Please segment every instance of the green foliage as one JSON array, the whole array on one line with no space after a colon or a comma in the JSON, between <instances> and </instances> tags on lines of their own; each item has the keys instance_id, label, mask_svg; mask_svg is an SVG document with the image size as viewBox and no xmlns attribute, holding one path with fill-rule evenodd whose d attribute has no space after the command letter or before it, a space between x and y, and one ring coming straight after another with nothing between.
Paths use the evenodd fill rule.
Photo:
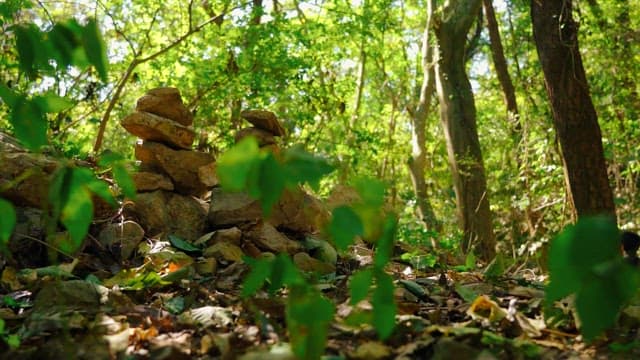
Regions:
<instances>
[{"instance_id":1,"label":"green foliage","mask_svg":"<svg viewBox=\"0 0 640 360\"><path fill-rule=\"evenodd\" d=\"M342 251L346 250L353 242L356 236L363 235L364 229L362 222L360 218L350 206L339 206L332 211L332 216L331 221L328 226L328 231L331 235L338 249Z\"/></svg>"},{"instance_id":2,"label":"green foliage","mask_svg":"<svg viewBox=\"0 0 640 360\"><path fill-rule=\"evenodd\" d=\"M105 151L99 156L98 165L102 167L111 168L113 177L115 181L120 187L125 196L130 199L135 199L136 193L136 187L126 167L126 161L122 155L109 151Z\"/></svg>"},{"instance_id":3,"label":"green foliage","mask_svg":"<svg viewBox=\"0 0 640 360\"><path fill-rule=\"evenodd\" d=\"M268 216L273 205L279 200L285 188L294 186L300 183L308 183L317 187L320 178L333 170L326 160L312 155L297 147L285 151L281 161L272 152L260 150L255 138L247 137L221 156L217 163L218 174L221 185L228 191L235 191L246 190L250 196L260 201L264 213Z\"/></svg>"},{"instance_id":4,"label":"green foliage","mask_svg":"<svg viewBox=\"0 0 640 360\"><path fill-rule=\"evenodd\" d=\"M20 339L19 335L15 334L9 334L5 328L5 323L4 319L0 319L0 339L1 339L12 349L17 349L20 345Z\"/></svg>"},{"instance_id":5,"label":"green foliage","mask_svg":"<svg viewBox=\"0 0 640 360\"><path fill-rule=\"evenodd\" d=\"M179 237L169 233L168 237L171 245L177 249L178 249L194 256L202 255L202 249Z\"/></svg>"},{"instance_id":6,"label":"green foliage","mask_svg":"<svg viewBox=\"0 0 640 360\"><path fill-rule=\"evenodd\" d=\"M87 233L93 217L93 205L92 194L99 196L114 207L116 204L107 184L103 181L97 179L90 169L72 166L62 166L54 175L49 191L49 203L52 209L52 218L54 222L59 220L69 232L71 242L63 242L61 249L68 253L73 253L81 246Z\"/></svg>"},{"instance_id":7,"label":"green foliage","mask_svg":"<svg viewBox=\"0 0 640 360\"><path fill-rule=\"evenodd\" d=\"M0 217L0 249L5 249L8 242L15 226L16 222L16 214L14 209L11 203L4 199L0 198L0 214L3 214Z\"/></svg>"},{"instance_id":8,"label":"green foliage","mask_svg":"<svg viewBox=\"0 0 640 360\"><path fill-rule=\"evenodd\" d=\"M280 254L272 259L258 259L244 258L251 267L251 271L243 283L242 296L247 297L254 294L267 282L269 283L268 290L272 296L281 288L286 287L290 290L286 305L286 319L293 350L298 357L306 359L319 359L324 352L326 342L328 325L332 321L335 311L334 305L320 294L317 290L309 285L299 271L291 261L289 257L284 254Z\"/></svg>"},{"instance_id":9,"label":"green foliage","mask_svg":"<svg viewBox=\"0 0 640 360\"><path fill-rule=\"evenodd\" d=\"M577 224L569 226L553 240L549 254L549 262L550 282L546 290L545 301L548 307L552 306L553 302L575 293L575 306L581 325L581 331L586 340L591 340L613 325L622 306L628 302L637 291L640 280L638 272L624 261L620 253L620 235L616 225L611 219L604 217L582 218Z\"/></svg>"}]
</instances>

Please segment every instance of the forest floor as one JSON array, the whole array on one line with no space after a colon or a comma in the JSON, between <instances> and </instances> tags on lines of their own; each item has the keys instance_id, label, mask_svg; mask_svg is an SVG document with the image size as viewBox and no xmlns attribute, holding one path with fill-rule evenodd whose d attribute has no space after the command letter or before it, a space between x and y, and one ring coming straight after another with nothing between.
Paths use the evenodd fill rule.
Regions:
<instances>
[{"instance_id":1,"label":"forest floor","mask_svg":"<svg viewBox=\"0 0 640 360\"><path fill-rule=\"evenodd\" d=\"M182 271L167 257L165 269L171 276L159 281L148 273L142 273L143 266L123 268L130 279L128 289L93 285L114 269L104 259L104 254L89 245L70 263L36 269L6 267L2 273L3 301L0 307L0 317L6 324L0 332L5 341L0 346L0 359L293 359L285 323L285 293L281 291L271 298L264 292L250 298L241 298L242 281L249 269L242 261L225 264L213 276L205 277ZM348 275L371 258L372 250L360 245L339 259L335 274L319 278L316 285L337 308L335 319L329 328L325 354L327 359L586 359L594 358L619 359L640 358L639 346L628 335L636 330L613 331L589 345L583 343L569 320L560 330L549 330L541 320L543 285L530 271L519 271L517 275L489 280L481 272L443 271L416 271L402 261L391 262L386 269L396 281L395 300L397 304L396 328L388 339L380 342L372 326L356 325L357 314L368 314L372 305L364 301L353 307L349 304ZM11 350L5 342L15 342Z\"/></svg>"}]
</instances>

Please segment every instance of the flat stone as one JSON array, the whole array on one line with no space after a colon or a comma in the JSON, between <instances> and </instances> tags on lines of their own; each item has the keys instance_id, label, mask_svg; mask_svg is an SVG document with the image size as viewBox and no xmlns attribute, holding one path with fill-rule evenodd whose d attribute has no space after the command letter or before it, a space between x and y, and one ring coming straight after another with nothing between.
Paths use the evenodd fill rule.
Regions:
<instances>
[{"instance_id":1,"label":"flat stone","mask_svg":"<svg viewBox=\"0 0 640 360\"><path fill-rule=\"evenodd\" d=\"M219 262L236 262L241 261L243 256L245 255L242 249L237 245L231 243L225 242L219 242L204 250L203 255L206 257L212 257L216 258Z\"/></svg>"},{"instance_id":2,"label":"flat stone","mask_svg":"<svg viewBox=\"0 0 640 360\"><path fill-rule=\"evenodd\" d=\"M301 244L296 241L290 239L283 234L277 231L277 229L268 223L260 222L254 226L245 233L246 237L259 247L265 250L277 253L285 253L294 254L300 251L302 248Z\"/></svg>"},{"instance_id":3,"label":"flat stone","mask_svg":"<svg viewBox=\"0 0 640 360\"><path fill-rule=\"evenodd\" d=\"M334 265L319 260L312 257L308 254L304 252L299 252L294 255L293 260L295 265L301 270L307 272L311 272L318 273L324 275L336 272L336 269Z\"/></svg>"},{"instance_id":4,"label":"flat stone","mask_svg":"<svg viewBox=\"0 0 640 360\"><path fill-rule=\"evenodd\" d=\"M195 132L190 128L174 121L151 113L137 111L123 118L121 124L128 132L145 140L161 142L170 146L183 149L190 149L195 139Z\"/></svg>"},{"instance_id":5,"label":"flat stone","mask_svg":"<svg viewBox=\"0 0 640 360\"><path fill-rule=\"evenodd\" d=\"M262 211L259 203L255 200L245 193L239 192L226 192L219 188L214 188L211 192L211 203L208 215L208 222L212 227L217 228L226 227L241 224L256 222L262 218Z\"/></svg>"},{"instance_id":6,"label":"flat stone","mask_svg":"<svg viewBox=\"0 0 640 360\"><path fill-rule=\"evenodd\" d=\"M240 142L243 139L252 136L257 140L259 147L262 147L267 145L271 145L276 143L274 135L270 132L256 127L251 127L245 128L239 130L236 134L234 138L236 143Z\"/></svg>"},{"instance_id":7,"label":"flat stone","mask_svg":"<svg viewBox=\"0 0 640 360\"><path fill-rule=\"evenodd\" d=\"M170 178L164 175L156 173L150 172L138 172L131 175L138 192L146 192L158 190L174 191L174 186Z\"/></svg>"},{"instance_id":8,"label":"flat stone","mask_svg":"<svg viewBox=\"0 0 640 360\"><path fill-rule=\"evenodd\" d=\"M171 179L177 192L187 195L201 196L210 186L209 184L212 180L205 178L206 182L201 181L201 172L200 168L208 166L215 161L211 154L185 150L175 150L156 142L146 141L142 144L136 144L135 149L135 157L144 163L146 169L158 169L163 173L167 174Z\"/></svg>"},{"instance_id":9,"label":"flat stone","mask_svg":"<svg viewBox=\"0 0 640 360\"><path fill-rule=\"evenodd\" d=\"M159 88L150 90L147 94L138 99L136 106L136 110L139 111L151 113L165 118L173 120L185 126L190 126L193 122L193 115L186 107L183 102L178 89L174 88Z\"/></svg>"},{"instance_id":10,"label":"flat stone","mask_svg":"<svg viewBox=\"0 0 640 360\"><path fill-rule=\"evenodd\" d=\"M270 133L275 136L282 136L286 134L285 130L277 119L276 115L272 112L264 110L246 110L241 112L241 116L252 124L256 127L264 130Z\"/></svg>"}]
</instances>

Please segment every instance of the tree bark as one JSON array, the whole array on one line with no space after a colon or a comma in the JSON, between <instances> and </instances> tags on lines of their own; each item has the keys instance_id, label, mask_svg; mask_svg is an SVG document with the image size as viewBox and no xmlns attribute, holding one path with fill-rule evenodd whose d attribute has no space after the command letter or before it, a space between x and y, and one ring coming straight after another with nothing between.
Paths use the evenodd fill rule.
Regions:
<instances>
[{"instance_id":1,"label":"tree bark","mask_svg":"<svg viewBox=\"0 0 640 360\"><path fill-rule=\"evenodd\" d=\"M573 207L573 218L588 215L603 214L615 216L615 206L607 175L600 130L596 112L591 99L587 81L578 45L578 26L572 18L572 1L532 0L531 5L531 14L534 38L545 79L546 88L552 109L554 124L561 147L568 197Z\"/></svg>"},{"instance_id":2,"label":"tree bark","mask_svg":"<svg viewBox=\"0 0 640 360\"><path fill-rule=\"evenodd\" d=\"M483 5L487 21L487 27L489 32L490 42L490 47L496 73L502 89L509 119L514 122L514 130L520 132L521 128L518 118L518 109L516 99L515 90L509 74L498 25L492 3L492 0L483 0Z\"/></svg>"},{"instance_id":3,"label":"tree bark","mask_svg":"<svg viewBox=\"0 0 640 360\"><path fill-rule=\"evenodd\" d=\"M430 29L433 16L434 0L428 0L427 21L423 35L422 46L422 59L423 79L419 95L419 100L417 105L415 111L410 113L412 125L412 155L408 164L416 201L418 216L428 230L442 231L442 226L436 217L427 195L427 191L425 175L426 161L426 152L425 145L426 139L425 132L427 115L430 111L431 100L435 92L434 79L433 52L433 48L430 43ZM435 247L436 243L433 240L431 244Z\"/></svg>"},{"instance_id":4,"label":"tree bark","mask_svg":"<svg viewBox=\"0 0 640 360\"><path fill-rule=\"evenodd\" d=\"M481 0L450 0L438 11L439 15L434 24L435 33L438 41L435 56L437 60L435 69L436 83L440 106L441 119L447 143L448 156L451 169L456 197L458 217L464 233L462 247L465 252L477 244L478 253L483 260L490 260L495 254L495 238L492 226L492 216L489 206L484 166L476 126L476 109L472 89L464 67L466 36L481 6Z\"/></svg>"}]
</instances>

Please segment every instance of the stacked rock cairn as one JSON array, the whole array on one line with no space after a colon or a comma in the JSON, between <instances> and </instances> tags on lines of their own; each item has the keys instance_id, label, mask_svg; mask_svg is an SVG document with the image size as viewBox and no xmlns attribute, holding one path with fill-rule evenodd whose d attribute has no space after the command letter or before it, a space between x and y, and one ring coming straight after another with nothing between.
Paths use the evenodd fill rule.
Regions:
<instances>
[{"instance_id":1,"label":"stacked rock cairn","mask_svg":"<svg viewBox=\"0 0 640 360\"><path fill-rule=\"evenodd\" d=\"M151 89L137 101L135 112L125 117L120 123L128 132L140 138L135 147L135 158L140 161L139 171L133 177L138 193L135 200L125 207L127 217L137 220L124 222L135 229L136 239L122 249L122 258L128 257L143 237L163 237L174 235L203 248L207 272L213 272L219 263L225 264L240 263L243 255L256 257L285 252L290 254L298 266L304 270L328 273L335 271L336 253L332 246L317 236L322 223L327 220L328 213L320 201L300 188L286 191L268 219L263 218L259 203L244 193L228 193L218 188L214 155L191 150L196 135L192 127L193 116L184 104L178 89L169 87ZM255 137L260 147L280 152L275 137L286 135L285 131L274 113L263 110L245 110L240 115L254 126L240 129L235 136L236 142L249 136ZM201 199L210 193L210 203Z\"/></svg>"}]
</instances>

